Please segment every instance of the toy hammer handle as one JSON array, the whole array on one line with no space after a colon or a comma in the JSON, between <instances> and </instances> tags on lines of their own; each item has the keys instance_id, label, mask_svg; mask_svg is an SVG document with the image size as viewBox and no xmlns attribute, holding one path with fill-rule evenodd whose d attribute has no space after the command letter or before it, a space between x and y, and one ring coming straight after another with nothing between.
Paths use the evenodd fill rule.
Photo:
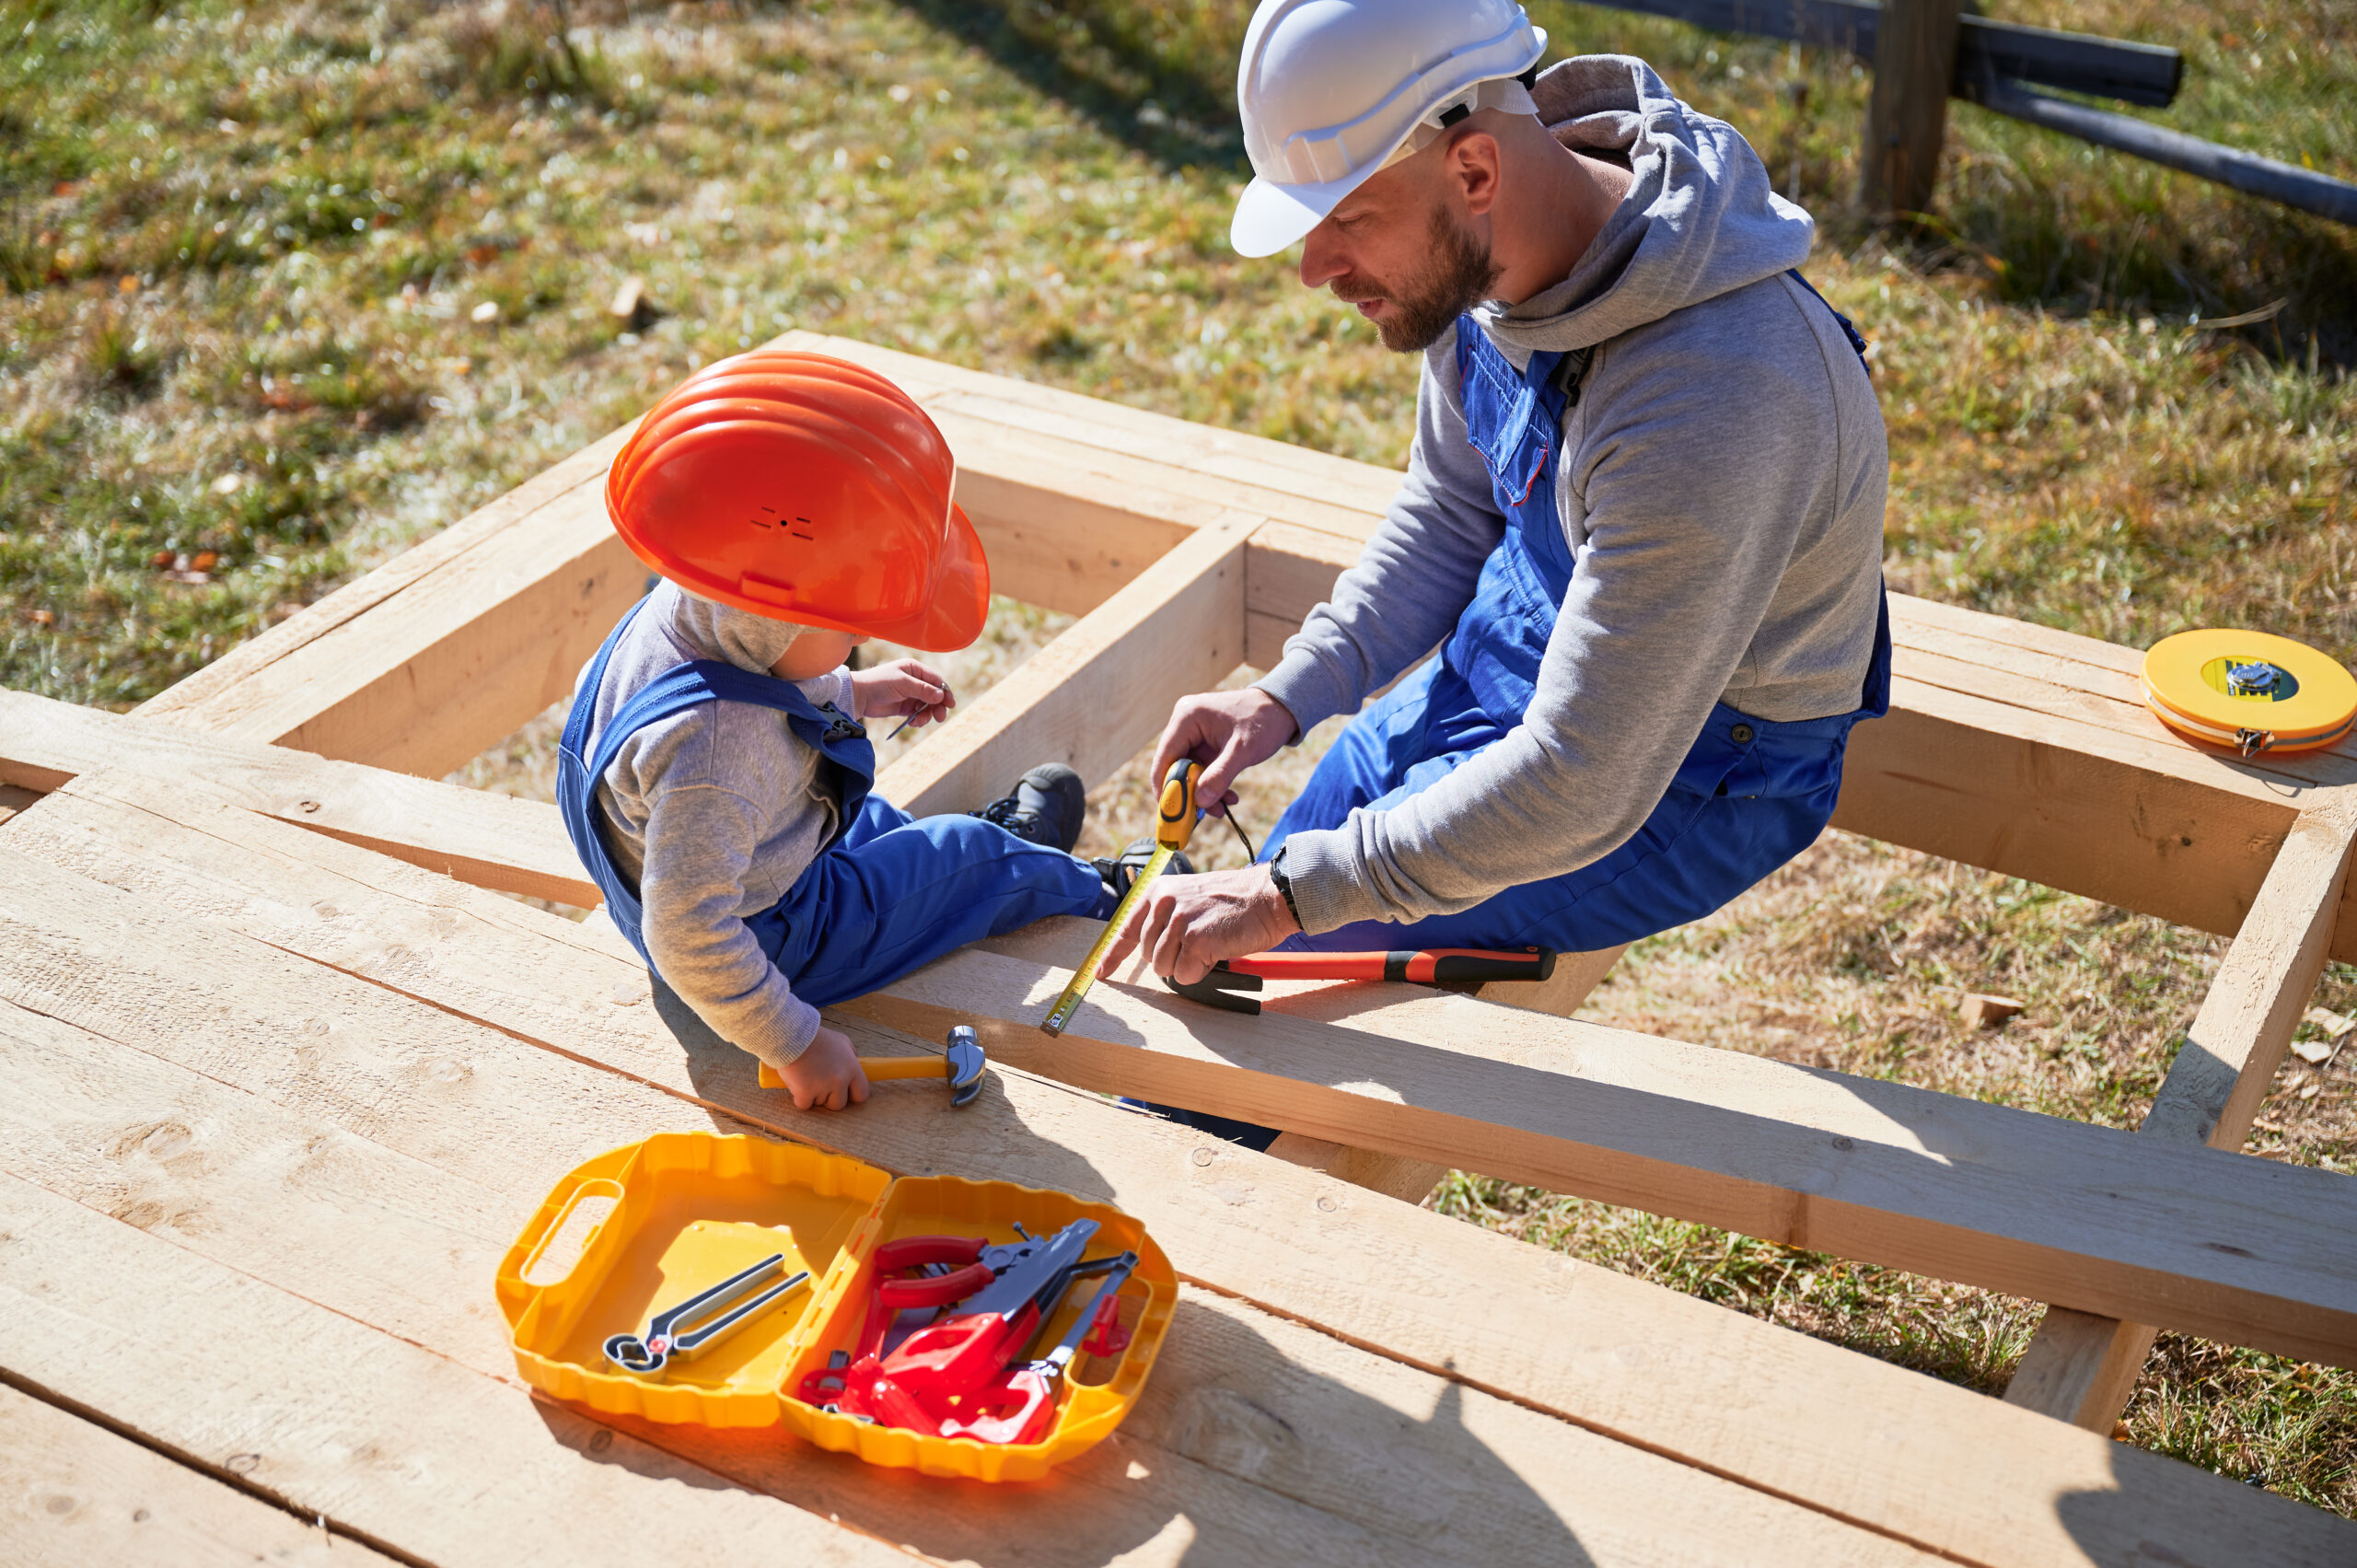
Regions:
<instances>
[{"instance_id":1,"label":"toy hammer handle","mask_svg":"<svg viewBox=\"0 0 2357 1568\"><path fill-rule=\"evenodd\" d=\"M927 1055L903 1057L858 1059L863 1072L869 1081L890 1080L946 1076L949 1069L946 1058ZM764 1088L784 1088L784 1079L766 1062L760 1063L758 1071L759 1086Z\"/></svg>"},{"instance_id":2,"label":"toy hammer handle","mask_svg":"<svg viewBox=\"0 0 2357 1568\"><path fill-rule=\"evenodd\" d=\"M1198 815L1196 784L1202 765L1184 757L1172 764L1166 777L1158 805L1155 838L1157 845L1178 850L1186 848Z\"/></svg>"}]
</instances>

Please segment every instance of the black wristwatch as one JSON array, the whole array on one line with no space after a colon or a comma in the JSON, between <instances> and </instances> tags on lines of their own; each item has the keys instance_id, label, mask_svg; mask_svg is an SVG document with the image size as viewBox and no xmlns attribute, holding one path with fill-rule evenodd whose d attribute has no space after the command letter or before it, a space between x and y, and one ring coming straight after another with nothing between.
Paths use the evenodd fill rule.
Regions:
<instances>
[{"instance_id":1,"label":"black wristwatch","mask_svg":"<svg viewBox=\"0 0 2357 1568\"><path fill-rule=\"evenodd\" d=\"M1298 926L1302 925L1301 916L1292 889L1290 879L1284 868L1285 847L1281 847L1276 855L1266 864L1272 882Z\"/></svg>"}]
</instances>

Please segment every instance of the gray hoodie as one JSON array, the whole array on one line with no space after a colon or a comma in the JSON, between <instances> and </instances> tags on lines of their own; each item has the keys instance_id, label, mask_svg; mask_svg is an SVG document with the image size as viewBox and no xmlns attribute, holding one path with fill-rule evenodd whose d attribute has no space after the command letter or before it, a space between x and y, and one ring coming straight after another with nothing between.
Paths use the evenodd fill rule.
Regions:
<instances>
[{"instance_id":1,"label":"gray hoodie","mask_svg":"<svg viewBox=\"0 0 2357 1568\"><path fill-rule=\"evenodd\" d=\"M1881 414L1869 379L1829 313L1785 273L1808 255L1813 220L1772 192L1761 162L1736 130L1678 101L1648 65L1625 56L1587 56L1559 63L1533 90L1542 118L1567 146L1628 160L1633 183L1566 280L1519 306L1480 306L1478 325L1517 367L1534 352L1595 347L1580 397L1563 419L1557 503L1576 566L1522 725L1412 799L1288 839L1286 864L1305 929L1316 934L1360 920L1408 921L1467 909L1508 887L1577 871L1626 842L1655 807L1716 701L1771 722L1825 717L1858 708L1876 628L1887 457ZM1304 729L1361 703L1438 645L1455 625L1504 528L1483 461L1468 443L1450 334L1426 352L1411 463L1399 494L1363 553L1258 685L1284 703Z\"/></svg>"},{"instance_id":2,"label":"gray hoodie","mask_svg":"<svg viewBox=\"0 0 2357 1568\"><path fill-rule=\"evenodd\" d=\"M817 1009L793 994L787 978L772 966L745 921L778 903L817 855L835 824L839 798L821 754L791 734L784 714L749 703L704 702L633 732L595 784L598 820L617 870L637 888L643 907L643 935L658 975L721 1037L776 1067L787 1066L807 1047L820 1023ZM668 670L694 660L715 660L765 675L804 628L702 599L666 580L644 601L614 649L594 704L589 749L627 699ZM813 703L853 710L850 672L842 668L796 685Z\"/></svg>"}]
</instances>

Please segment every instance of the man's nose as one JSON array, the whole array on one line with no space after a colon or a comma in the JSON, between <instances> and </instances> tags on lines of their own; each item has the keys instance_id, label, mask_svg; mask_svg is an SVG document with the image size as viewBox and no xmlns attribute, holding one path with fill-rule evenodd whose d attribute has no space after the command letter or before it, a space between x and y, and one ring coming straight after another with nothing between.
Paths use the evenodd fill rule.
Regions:
<instances>
[{"instance_id":1,"label":"man's nose","mask_svg":"<svg viewBox=\"0 0 2357 1568\"><path fill-rule=\"evenodd\" d=\"M1317 289L1348 273L1351 270L1330 231L1330 223L1322 223L1306 238L1299 273L1301 282L1306 288Z\"/></svg>"}]
</instances>

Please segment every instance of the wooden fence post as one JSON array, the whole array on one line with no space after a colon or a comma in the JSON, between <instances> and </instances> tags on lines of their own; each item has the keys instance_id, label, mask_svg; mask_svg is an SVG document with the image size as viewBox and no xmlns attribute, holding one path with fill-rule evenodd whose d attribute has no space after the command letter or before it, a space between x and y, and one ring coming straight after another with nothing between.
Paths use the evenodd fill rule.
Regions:
<instances>
[{"instance_id":1,"label":"wooden fence post","mask_svg":"<svg viewBox=\"0 0 2357 1568\"><path fill-rule=\"evenodd\" d=\"M1862 162L1861 203L1873 214L1903 214L1927 212L1935 185L1948 97L1955 72L1959 35L1960 0L1884 0L1877 30L1875 70Z\"/></svg>"}]
</instances>

